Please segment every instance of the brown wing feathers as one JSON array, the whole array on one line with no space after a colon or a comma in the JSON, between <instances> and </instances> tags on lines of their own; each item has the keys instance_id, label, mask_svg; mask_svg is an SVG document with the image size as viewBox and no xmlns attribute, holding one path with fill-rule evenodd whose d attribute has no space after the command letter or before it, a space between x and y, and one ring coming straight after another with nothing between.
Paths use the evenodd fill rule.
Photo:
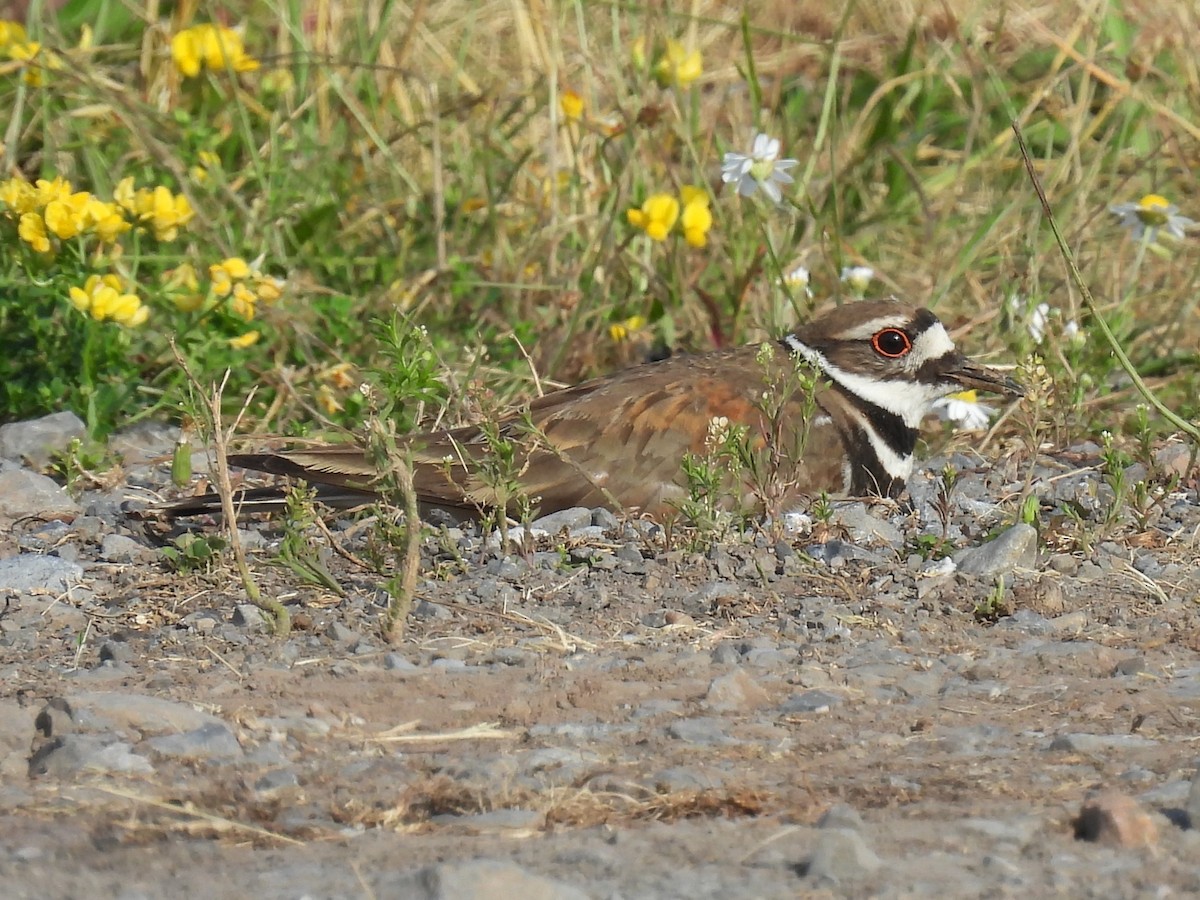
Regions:
<instances>
[{"instance_id":1,"label":"brown wing feathers","mask_svg":"<svg viewBox=\"0 0 1200 900\"><path fill-rule=\"evenodd\" d=\"M546 511L571 506L623 506L631 512L658 512L684 495L679 483L684 454L703 452L710 419L718 416L762 430L761 413L756 402L765 385L757 379L729 379L729 371L754 362L755 346L696 357L680 356L548 394L529 403L527 414L513 415L500 422L499 435L518 444L513 465L525 494ZM494 505L498 499L479 471L481 462L492 451L480 428L471 426L412 438L415 465L414 482L422 505L474 510ZM234 454L230 464L303 480L318 487L318 497L339 507L368 501L378 475L359 447L338 446L265 453Z\"/></svg>"}]
</instances>

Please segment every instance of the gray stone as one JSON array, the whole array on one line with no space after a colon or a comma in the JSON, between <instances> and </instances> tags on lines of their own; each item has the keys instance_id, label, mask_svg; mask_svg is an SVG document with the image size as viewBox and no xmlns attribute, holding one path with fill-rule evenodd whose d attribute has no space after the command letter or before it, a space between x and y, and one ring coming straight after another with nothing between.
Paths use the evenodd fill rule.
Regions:
<instances>
[{"instance_id":1,"label":"gray stone","mask_svg":"<svg viewBox=\"0 0 1200 900\"><path fill-rule=\"evenodd\" d=\"M661 793L673 793L685 791L705 791L718 790L724 786L726 780L710 767L676 766L661 771L655 774L651 780L654 789Z\"/></svg>"},{"instance_id":2,"label":"gray stone","mask_svg":"<svg viewBox=\"0 0 1200 900\"><path fill-rule=\"evenodd\" d=\"M114 740L106 735L94 735L68 734L44 743L32 754L29 764L29 776L71 777L84 772L102 773L149 774L155 770L147 758L136 753L128 742Z\"/></svg>"},{"instance_id":3,"label":"gray stone","mask_svg":"<svg viewBox=\"0 0 1200 900\"><path fill-rule=\"evenodd\" d=\"M334 620L329 623L325 630L325 635L330 638L339 643L349 643L361 640L362 636L356 631L347 627L338 620Z\"/></svg>"},{"instance_id":4,"label":"gray stone","mask_svg":"<svg viewBox=\"0 0 1200 900\"><path fill-rule=\"evenodd\" d=\"M78 582L84 571L81 565L55 556L27 553L0 560L0 589L23 593L46 591L56 594L64 593L69 586Z\"/></svg>"},{"instance_id":5,"label":"gray stone","mask_svg":"<svg viewBox=\"0 0 1200 900\"><path fill-rule=\"evenodd\" d=\"M67 450L72 440L84 438L87 427L74 412L64 411L47 415L37 419L10 423L0 426L0 456L19 462L25 462L33 468L40 470L46 468L53 456Z\"/></svg>"},{"instance_id":6,"label":"gray stone","mask_svg":"<svg viewBox=\"0 0 1200 900\"><path fill-rule=\"evenodd\" d=\"M551 536L559 534L563 530L573 534L578 531L592 526L593 516L591 509L580 507L571 507L541 517L533 521L531 528L535 531L540 530Z\"/></svg>"},{"instance_id":7,"label":"gray stone","mask_svg":"<svg viewBox=\"0 0 1200 900\"><path fill-rule=\"evenodd\" d=\"M1065 751L1077 753L1102 755L1117 751L1127 751L1131 749L1153 747L1158 745L1154 740L1134 734L1114 734L1106 735L1082 733L1074 733L1056 736L1050 743L1047 749L1051 751Z\"/></svg>"},{"instance_id":8,"label":"gray stone","mask_svg":"<svg viewBox=\"0 0 1200 900\"><path fill-rule=\"evenodd\" d=\"M712 604L718 601L739 596L741 591L736 584L723 581L714 581L702 586L684 598L682 605L688 608L706 612Z\"/></svg>"},{"instance_id":9,"label":"gray stone","mask_svg":"<svg viewBox=\"0 0 1200 900\"><path fill-rule=\"evenodd\" d=\"M1080 565L1080 561L1074 557L1068 554L1054 554L1047 560L1047 568L1065 575L1074 575L1079 571Z\"/></svg>"},{"instance_id":10,"label":"gray stone","mask_svg":"<svg viewBox=\"0 0 1200 900\"><path fill-rule=\"evenodd\" d=\"M1166 443L1154 453L1155 465L1164 475L1181 477L1187 473L1189 464L1192 460L1193 450L1189 444L1178 442Z\"/></svg>"},{"instance_id":11,"label":"gray stone","mask_svg":"<svg viewBox=\"0 0 1200 900\"><path fill-rule=\"evenodd\" d=\"M841 540L830 540L822 543L812 544L805 547L804 551L810 558L826 564L831 568L837 568L843 565L848 561L857 560L882 565L885 561L882 556L867 549Z\"/></svg>"},{"instance_id":12,"label":"gray stone","mask_svg":"<svg viewBox=\"0 0 1200 900\"><path fill-rule=\"evenodd\" d=\"M602 507L592 509L591 525L602 528L607 531L611 531L619 527L619 521L615 515L609 510Z\"/></svg>"},{"instance_id":13,"label":"gray stone","mask_svg":"<svg viewBox=\"0 0 1200 900\"><path fill-rule=\"evenodd\" d=\"M429 621L434 620L447 620L453 617L453 611L442 604L422 599L417 602L412 611L411 615L416 618ZM507 589L510 594L511 589Z\"/></svg>"},{"instance_id":14,"label":"gray stone","mask_svg":"<svg viewBox=\"0 0 1200 900\"><path fill-rule=\"evenodd\" d=\"M179 625L186 628L192 629L200 633L209 633L215 629L222 619L222 614L216 610L202 609L188 614L179 620Z\"/></svg>"},{"instance_id":15,"label":"gray stone","mask_svg":"<svg viewBox=\"0 0 1200 900\"><path fill-rule=\"evenodd\" d=\"M1040 635L1052 633L1056 629L1050 620L1038 613L1028 609L1019 609L1010 616L1002 618L995 627L1004 630L1012 630L1033 635Z\"/></svg>"},{"instance_id":16,"label":"gray stone","mask_svg":"<svg viewBox=\"0 0 1200 900\"><path fill-rule=\"evenodd\" d=\"M1187 814L1190 828L1200 830L1200 770L1198 770L1191 780L1187 796L1185 810Z\"/></svg>"},{"instance_id":17,"label":"gray stone","mask_svg":"<svg viewBox=\"0 0 1200 900\"><path fill-rule=\"evenodd\" d=\"M871 507L861 501L837 505L832 518L832 522L845 528L853 543L874 546L884 545L898 548L904 544L904 538L900 530L889 522L872 515Z\"/></svg>"},{"instance_id":18,"label":"gray stone","mask_svg":"<svg viewBox=\"0 0 1200 900\"><path fill-rule=\"evenodd\" d=\"M672 722L666 729L669 736L688 744L711 745L728 745L738 743L733 739L724 732L724 724L720 719L705 717L693 717Z\"/></svg>"},{"instance_id":19,"label":"gray stone","mask_svg":"<svg viewBox=\"0 0 1200 900\"><path fill-rule=\"evenodd\" d=\"M842 704L842 697L836 694L820 690L808 690L792 696L781 705L780 710L785 714L828 713L832 707Z\"/></svg>"},{"instance_id":20,"label":"gray stone","mask_svg":"<svg viewBox=\"0 0 1200 900\"><path fill-rule=\"evenodd\" d=\"M150 421L144 421L110 436L108 443L109 451L120 456L125 466L142 465L172 454L180 432L178 427ZM204 471L199 468L193 471Z\"/></svg>"},{"instance_id":21,"label":"gray stone","mask_svg":"<svg viewBox=\"0 0 1200 900\"><path fill-rule=\"evenodd\" d=\"M438 814L431 817L431 822L440 825L448 825L468 828L474 830L536 830L544 826L545 814L536 810L513 808L503 808L487 812L470 814Z\"/></svg>"},{"instance_id":22,"label":"gray stone","mask_svg":"<svg viewBox=\"0 0 1200 900\"><path fill-rule=\"evenodd\" d=\"M864 823L860 815L856 809L848 804L838 803L826 810L818 820L817 827L822 829L839 828L854 831L861 831Z\"/></svg>"},{"instance_id":23,"label":"gray stone","mask_svg":"<svg viewBox=\"0 0 1200 900\"><path fill-rule=\"evenodd\" d=\"M241 759L243 755L237 739L223 722L211 722L189 732L154 737L143 742L142 747L160 756L200 761L229 761Z\"/></svg>"},{"instance_id":24,"label":"gray stone","mask_svg":"<svg viewBox=\"0 0 1200 900\"><path fill-rule=\"evenodd\" d=\"M736 669L712 680L702 704L706 709L716 712L733 712L746 713L769 703L769 695L755 680L742 669Z\"/></svg>"},{"instance_id":25,"label":"gray stone","mask_svg":"<svg viewBox=\"0 0 1200 900\"><path fill-rule=\"evenodd\" d=\"M725 641L716 645L711 652L711 658L714 663L725 665L736 665L741 661L742 657L741 647L729 641Z\"/></svg>"},{"instance_id":26,"label":"gray stone","mask_svg":"<svg viewBox=\"0 0 1200 900\"><path fill-rule=\"evenodd\" d=\"M221 724L221 720L209 714L198 711L190 705L130 692L88 691L70 694L50 701L37 716L37 727L46 738L53 738L65 731L128 734L138 738L150 734L186 732L214 723Z\"/></svg>"},{"instance_id":27,"label":"gray stone","mask_svg":"<svg viewBox=\"0 0 1200 900\"><path fill-rule=\"evenodd\" d=\"M383 665L385 669L401 674L412 673L416 673L420 671L419 667L400 653L394 651L386 653L383 659Z\"/></svg>"},{"instance_id":28,"label":"gray stone","mask_svg":"<svg viewBox=\"0 0 1200 900\"><path fill-rule=\"evenodd\" d=\"M1113 672L1114 677L1125 676L1134 676L1149 675L1150 671L1147 661L1143 656L1133 656L1119 661L1115 666Z\"/></svg>"},{"instance_id":29,"label":"gray stone","mask_svg":"<svg viewBox=\"0 0 1200 900\"><path fill-rule=\"evenodd\" d=\"M636 542L627 542L620 547L616 552L616 558L622 562L633 563L644 563L644 558L639 546Z\"/></svg>"},{"instance_id":30,"label":"gray stone","mask_svg":"<svg viewBox=\"0 0 1200 900\"><path fill-rule=\"evenodd\" d=\"M104 536L101 542L100 557L108 562L121 563L128 563L139 562L153 559L156 555L154 551L142 545L130 537L119 534L111 533Z\"/></svg>"},{"instance_id":31,"label":"gray stone","mask_svg":"<svg viewBox=\"0 0 1200 900\"><path fill-rule=\"evenodd\" d=\"M272 623L267 613L263 610L251 603L243 603L236 606L231 619L234 625L252 632L263 633L268 633L272 631Z\"/></svg>"},{"instance_id":32,"label":"gray stone","mask_svg":"<svg viewBox=\"0 0 1200 900\"><path fill-rule=\"evenodd\" d=\"M262 793L268 793L298 786L299 780L295 771L289 768L278 768L267 772L256 781L254 785L255 790Z\"/></svg>"},{"instance_id":33,"label":"gray stone","mask_svg":"<svg viewBox=\"0 0 1200 900\"><path fill-rule=\"evenodd\" d=\"M16 469L0 473L0 518L17 519L29 516L48 518L77 515L83 511L59 484L48 477L27 469Z\"/></svg>"},{"instance_id":34,"label":"gray stone","mask_svg":"<svg viewBox=\"0 0 1200 900\"><path fill-rule=\"evenodd\" d=\"M953 555L960 572L985 577L1008 574L1019 568L1032 569L1036 563L1037 533L1033 527L1020 522L1004 531L993 540L981 546L962 550Z\"/></svg>"},{"instance_id":35,"label":"gray stone","mask_svg":"<svg viewBox=\"0 0 1200 900\"><path fill-rule=\"evenodd\" d=\"M858 831L845 828L830 828L820 830L817 843L804 868L805 876L814 882L840 884L869 874L880 867L882 861L867 844Z\"/></svg>"},{"instance_id":36,"label":"gray stone","mask_svg":"<svg viewBox=\"0 0 1200 900\"><path fill-rule=\"evenodd\" d=\"M100 663L131 663L137 658L137 654L127 642L120 640L110 639L105 641L100 645L99 656Z\"/></svg>"},{"instance_id":37,"label":"gray stone","mask_svg":"<svg viewBox=\"0 0 1200 900\"><path fill-rule=\"evenodd\" d=\"M510 862L484 859L477 859L459 862L444 862L428 866L389 882L386 893L390 896L410 898L414 900L477 900L481 898L520 898L524 900L590 900L585 892L564 882L534 874Z\"/></svg>"}]
</instances>

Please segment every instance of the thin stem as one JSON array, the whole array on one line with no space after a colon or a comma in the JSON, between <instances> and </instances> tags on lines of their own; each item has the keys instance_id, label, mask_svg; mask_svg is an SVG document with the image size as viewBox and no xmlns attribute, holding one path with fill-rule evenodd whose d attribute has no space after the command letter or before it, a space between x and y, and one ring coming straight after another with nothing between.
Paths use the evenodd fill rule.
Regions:
<instances>
[{"instance_id":1,"label":"thin stem","mask_svg":"<svg viewBox=\"0 0 1200 900\"><path fill-rule=\"evenodd\" d=\"M1061 233L1054 217L1048 200L1035 169L1020 126L1014 118L1011 123L1028 175L1041 203L1042 208L1062 256L1068 268L1072 281L1080 291L1088 308L1122 368L1142 397L1172 425L1185 433L1196 443L1200 443L1200 429L1168 408L1144 382L1102 315L1074 260L1073 255Z\"/></svg>"}]
</instances>

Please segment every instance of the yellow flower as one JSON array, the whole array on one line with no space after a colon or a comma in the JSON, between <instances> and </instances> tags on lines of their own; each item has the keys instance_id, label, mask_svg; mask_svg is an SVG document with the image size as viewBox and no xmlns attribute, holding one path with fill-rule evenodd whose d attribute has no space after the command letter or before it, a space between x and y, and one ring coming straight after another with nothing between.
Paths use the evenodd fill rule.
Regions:
<instances>
[{"instance_id":1,"label":"yellow flower","mask_svg":"<svg viewBox=\"0 0 1200 900\"><path fill-rule=\"evenodd\" d=\"M691 185L681 188L681 197L683 208L680 222L686 241L693 247L704 247L707 242L707 234L714 222L709 206L709 195L702 189Z\"/></svg>"},{"instance_id":2,"label":"yellow flower","mask_svg":"<svg viewBox=\"0 0 1200 900\"><path fill-rule=\"evenodd\" d=\"M242 283L236 283L232 289L230 308L234 314L249 321L254 318L258 299L254 292Z\"/></svg>"},{"instance_id":3,"label":"yellow flower","mask_svg":"<svg viewBox=\"0 0 1200 900\"><path fill-rule=\"evenodd\" d=\"M82 288L72 286L69 291L69 300L75 308L99 321L111 320L128 327L135 327L145 322L149 316L149 310L133 293L123 293L123 287L117 275L109 274L104 276L90 275Z\"/></svg>"},{"instance_id":4,"label":"yellow flower","mask_svg":"<svg viewBox=\"0 0 1200 900\"><path fill-rule=\"evenodd\" d=\"M37 253L50 253L51 246L43 218L37 212L28 212L21 216L18 227L19 237L31 246Z\"/></svg>"},{"instance_id":5,"label":"yellow flower","mask_svg":"<svg viewBox=\"0 0 1200 900\"><path fill-rule=\"evenodd\" d=\"M210 151L200 151L198 164L192 167L189 171L192 178L198 183L202 184L207 182L212 172L220 170L220 159L218 155Z\"/></svg>"},{"instance_id":6,"label":"yellow flower","mask_svg":"<svg viewBox=\"0 0 1200 900\"><path fill-rule=\"evenodd\" d=\"M138 214L137 193L134 186L135 182L133 176L122 178L114 190L113 195L114 202L130 213Z\"/></svg>"},{"instance_id":7,"label":"yellow flower","mask_svg":"<svg viewBox=\"0 0 1200 900\"><path fill-rule=\"evenodd\" d=\"M342 362L332 366L318 374L318 377L332 383L337 389L348 390L356 385L356 380L352 377L353 369L353 364L348 362Z\"/></svg>"},{"instance_id":8,"label":"yellow flower","mask_svg":"<svg viewBox=\"0 0 1200 900\"><path fill-rule=\"evenodd\" d=\"M640 209L632 208L627 211L627 218L630 224L642 229L653 240L664 241L679 216L679 202L670 194L653 194L643 203Z\"/></svg>"},{"instance_id":9,"label":"yellow flower","mask_svg":"<svg viewBox=\"0 0 1200 900\"><path fill-rule=\"evenodd\" d=\"M240 280L249 277L251 270L249 264L243 259L238 256L225 259L221 262L210 267L210 277L215 280L222 274L229 280Z\"/></svg>"},{"instance_id":10,"label":"yellow flower","mask_svg":"<svg viewBox=\"0 0 1200 900\"><path fill-rule=\"evenodd\" d=\"M653 71L654 76L661 86L666 87L673 84L681 88L686 88L703 74L701 53L697 50L687 51L682 44L677 41L669 39L666 44L666 51L658 58Z\"/></svg>"},{"instance_id":11,"label":"yellow flower","mask_svg":"<svg viewBox=\"0 0 1200 900\"><path fill-rule=\"evenodd\" d=\"M212 71L223 71L228 67L237 72L251 71L259 67L258 61L246 55L241 36L234 29L208 24L201 24L177 33L171 40L172 57L181 73L186 77L196 77L203 66Z\"/></svg>"},{"instance_id":12,"label":"yellow flower","mask_svg":"<svg viewBox=\"0 0 1200 900\"><path fill-rule=\"evenodd\" d=\"M337 399L329 385L323 384L317 388L316 399L317 403L327 415L332 415L342 410L343 406Z\"/></svg>"},{"instance_id":13,"label":"yellow flower","mask_svg":"<svg viewBox=\"0 0 1200 900\"><path fill-rule=\"evenodd\" d=\"M20 177L13 177L0 184L0 199L10 211L18 215L33 211L36 207L36 192L30 184Z\"/></svg>"},{"instance_id":14,"label":"yellow flower","mask_svg":"<svg viewBox=\"0 0 1200 900\"><path fill-rule=\"evenodd\" d=\"M282 295L282 290L285 284L283 280L256 273L253 281L255 293L259 300L268 304L275 303Z\"/></svg>"},{"instance_id":15,"label":"yellow flower","mask_svg":"<svg viewBox=\"0 0 1200 900\"><path fill-rule=\"evenodd\" d=\"M27 42L27 34L23 25L19 22L8 20L0 20L0 51L7 51L10 46L14 44L21 44Z\"/></svg>"},{"instance_id":16,"label":"yellow flower","mask_svg":"<svg viewBox=\"0 0 1200 900\"><path fill-rule=\"evenodd\" d=\"M60 176L51 181L43 179L38 179L35 184L35 195L34 202L38 208L44 208L50 203L56 200L66 200L73 194L73 188L69 181Z\"/></svg>"},{"instance_id":17,"label":"yellow flower","mask_svg":"<svg viewBox=\"0 0 1200 900\"><path fill-rule=\"evenodd\" d=\"M584 109L584 101L580 94L573 90L567 90L562 93L559 101L561 112L566 119L572 121L577 121L582 118Z\"/></svg>"},{"instance_id":18,"label":"yellow flower","mask_svg":"<svg viewBox=\"0 0 1200 900\"><path fill-rule=\"evenodd\" d=\"M617 323L613 323L609 328L609 335L612 340L619 343L628 339L631 334L642 329L647 325L647 321L645 317L640 315L635 315Z\"/></svg>"},{"instance_id":19,"label":"yellow flower","mask_svg":"<svg viewBox=\"0 0 1200 900\"><path fill-rule=\"evenodd\" d=\"M230 339L228 342L230 347L234 349L244 349L256 343L261 336L260 332L256 330L252 330Z\"/></svg>"},{"instance_id":20,"label":"yellow flower","mask_svg":"<svg viewBox=\"0 0 1200 900\"><path fill-rule=\"evenodd\" d=\"M140 221L150 222L156 239L160 241L173 241L177 236L179 228L186 225L195 215L185 195L173 195L169 189L160 185L150 191L139 191L135 200Z\"/></svg>"},{"instance_id":21,"label":"yellow flower","mask_svg":"<svg viewBox=\"0 0 1200 900\"><path fill-rule=\"evenodd\" d=\"M125 220L120 206L115 203L108 203L90 196L82 212L85 227L97 236L103 243L115 243L119 236L132 228L131 224Z\"/></svg>"},{"instance_id":22,"label":"yellow flower","mask_svg":"<svg viewBox=\"0 0 1200 900\"><path fill-rule=\"evenodd\" d=\"M86 211L88 201L92 199L88 192L79 192L62 199L56 199L47 204L43 213L47 229L61 240L69 240L84 231L88 226Z\"/></svg>"},{"instance_id":23,"label":"yellow flower","mask_svg":"<svg viewBox=\"0 0 1200 900\"><path fill-rule=\"evenodd\" d=\"M47 68L58 68L52 55L48 53L40 58L42 47L41 42L31 41L13 42L6 48L6 52L10 59L25 64L23 78L26 84L35 87L40 87L44 83L43 70Z\"/></svg>"}]
</instances>

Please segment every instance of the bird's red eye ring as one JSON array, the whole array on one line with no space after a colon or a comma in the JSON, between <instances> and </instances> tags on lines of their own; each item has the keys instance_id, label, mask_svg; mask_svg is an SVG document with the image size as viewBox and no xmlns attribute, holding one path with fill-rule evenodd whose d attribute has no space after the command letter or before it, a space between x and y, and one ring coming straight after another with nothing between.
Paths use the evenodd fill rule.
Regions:
<instances>
[{"instance_id":1,"label":"bird's red eye ring","mask_svg":"<svg viewBox=\"0 0 1200 900\"><path fill-rule=\"evenodd\" d=\"M912 350L912 342L909 336L903 331L897 328L886 328L873 335L871 342L874 350L882 356L891 359L897 359L904 356Z\"/></svg>"}]
</instances>

